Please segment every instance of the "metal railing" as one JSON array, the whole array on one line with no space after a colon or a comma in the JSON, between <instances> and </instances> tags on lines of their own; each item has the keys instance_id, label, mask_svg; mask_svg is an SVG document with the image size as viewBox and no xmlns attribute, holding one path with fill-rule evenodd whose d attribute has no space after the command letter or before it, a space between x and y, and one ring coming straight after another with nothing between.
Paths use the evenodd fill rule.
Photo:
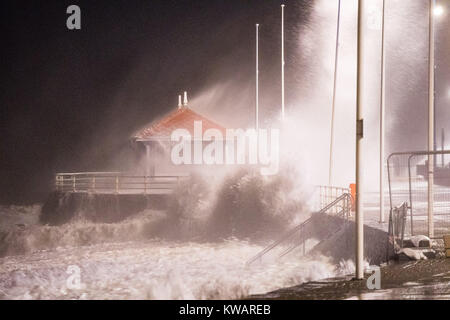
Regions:
<instances>
[{"instance_id":1,"label":"metal railing","mask_svg":"<svg viewBox=\"0 0 450 320\"><path fill-rule=\"evenodd\" d=\"M245 263L248 265L260 259L275 248L283 244L287 244L287 247L278 256L279 259L291 252L296 248L302 245L303 251L303 255L306 254L306 242L307 238L305 232L306 228L312 221L312 217L311 217L284 234L277 240L250 259ZM352 203L352 197L349 193L345 193L325 206L318 212L314 214L326 214L330 212L333 213L337 210L337 216L342 217L346 222L349 218L351 213Z\"/></svg>"},{"instance_id":2,"label":"metal railing","mask_svg":"<svg viewBox=\"0 0 450 320\"><path fill-rule=\"evenodd\" d=\"M143 176L117 172L84 172L82 173L58 173L55 177L55 185L56 191L63 192L77 193L124 194L167 194L172 192L174 188L178 186L181 180L187 178L187 176Z\"/></svg>"},{"instance_id":3,"label":"metal railing","mask_svg":"<svg viewBox=\"0 0 450 320\"><path fill-rule=\"evenodd\" d=\"M431 174L434 182L431 195L433 212L433 221L431 221L434 231L434 236L438 237L448 232L450 228L450 166L448 162L450 158L450 150L443 150L441 151L417 151L392 153L387 160L387 168L389 188L389 198L391 212L394 208L394 203L399 203L408 202L409 208L409 218L406 222L406 231L411 235L428 234L428 207L430 198L428 192L428 167L427 162L430 156L433 161L432 170Z\"/></svg>"},{"instance_id":4,"label":"metal railing","mask_svg":"<svg viewBox=\"0 0 450 320\"><path fill-rule=\"evenodd\" d=\"M313 203L315 211L319 211L323 208L328 204L332 202L344 194L350 193L350 189L342 187L330 186L319 185L315 187L314 199ZM337 210L335 207L333 213L337 214Z\"/></svg>"},{"instance_id":5,"label":"metal railing","mask_svg":"<svg viewBox=\"0 0 450 320\"><path fill-rule=\"evenodd\" d=\"M403 243L405 234L405 229L408 212L409 207L407 202L405 202L398 207L394 207L390 212L389 218L388 237L388 243L387 254L389 259L390 246L395 254L400 249L403 247Z\"/></svg>"}]
</instances>

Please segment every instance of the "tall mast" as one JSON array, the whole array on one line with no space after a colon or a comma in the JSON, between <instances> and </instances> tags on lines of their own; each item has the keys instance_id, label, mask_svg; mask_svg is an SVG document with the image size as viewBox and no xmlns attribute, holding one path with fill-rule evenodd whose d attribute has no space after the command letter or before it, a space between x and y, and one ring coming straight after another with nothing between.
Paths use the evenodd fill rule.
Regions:
<instances>
[{"instance_id":1,"label":"tall mast","mask_svg":"<svg viewBox=\"0 0 450 320\"><path fill-rule=\"evenodd\" d=\"M282 102L282 106L281 104L282 110L282 120L286 119L285 118L285 60L284 41L285 43L284 34L284 10L285 6L283 3L281 6L281 13L282 11L281 22L281 74L282 80L281 78L282 92L282 98L281 96Z\"/></svg>"},{"instance_id":2,"label":"tall mast","mask_svg":"<svg viewBox=\"0 0 450 320\"><path fill-rule=\"evenodd\" d=\"M335 56L334 73L333 86L332 101L331 124L330 142L329 165L329 174L328 185L332 185L333 181L332 180L333 169L334 135L334 130L335 110L336 98L337 76L338 67L339 47L340 21L341 0L339 0L338 3L337 22L336 33Z\"/></svg>"},{"instance_id":3,"label":"tall mast","mask_svg":"<svg viewBox=\"0 0 450 320\"><path fill-rule=\"evenodd\" d=\"M362 142L364 134L363 107L364 70L363 66L364 50L364 43L363 45L364 35L363 30L365 10L365 0L358 0L358 17L357 40L357 89L356 96L357 100L356 113L356 166L355 174L356 180L355 219L356 233L355 254L356 266L355 279L364 279L364 266L363 262L364 258L364 216L363 193L364 189L363 184L363 174L364 170L363 165L363 144Z\"/></svg>"},{"instance_id":4,"label":"tall mast","mask_svg":"<svg viewBox=\"0 0 450 320\"><path fill-rule=\"evenodd\" d=\"M428 122L428 152L434 151L435 142L434 131L434 123L435 119L434 108L434 70L435 66L434 51L434 16L435 0L429 0L429 87ZM433 193L434 177L433 173L434 169L434 156L429 153L428 160L428 235L431 239L434 235L433 214Z\"/></svg>"},{"instance_id":5,"label":"tall mast","mask_svg":"<svg viewBox=\"0 0 450 320\"><path fill-rule=\"evenodd\" d=\"M256 94L256 100L255 108L256 106L255 113L255 129L258 130L259 128L259 24L256 24Z\"/></svg>"},{"instance_id":6,"label":"tall mast","mask_svg":"<svg viewBox=\"0 0 450 320\"><path fill-rule=\"evenodd\" d=\"M380 154L379 175L380 183L379 187L380 191L380 222L385 222L384 209L384 163L385 141L385 62L385 58L386 54L385 49L385 0L383 0L382 7L382 30L381 53L381 82L380 111Z\"/></svg>"}]
</instances>

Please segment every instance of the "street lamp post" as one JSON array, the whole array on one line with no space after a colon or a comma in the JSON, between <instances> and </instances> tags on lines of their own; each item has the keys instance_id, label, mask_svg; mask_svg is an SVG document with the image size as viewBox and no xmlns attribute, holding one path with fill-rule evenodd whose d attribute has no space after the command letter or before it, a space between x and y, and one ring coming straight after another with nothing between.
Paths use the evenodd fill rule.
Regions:
<instances>
[{"instance_id":1,"label":"street lamp post","mask_svg":"<svg viewBox=\"0 0 450 320\"><path fill-rule=\"evenodd\" d=\"M355 172L356 182L355 212L356 232L356 251L355 249L356 270L355 279L363 279L364 277L363 261L364 255L364 217L362 193L363 193L363 170L362 153L363 128L363 94L364 83L363 85L364 75L363 61L364 53L363 32L364 0L358 0L358 12L357 45L357 83L356 102L357 106L356 115L356 168Z\"/></svg>"},{"instance_id":2,"label":"street lamp post","mask_svg":"<svg viewBox=\"0 0 450 320\"><path fill-rule=\"evenodd\" d=\"M255 129L257 133L259 129L259 24L256 24L256 73L256 77L255 88L256 86L255 95Z\"/></svg>"},{"instance_id":3,"label":"street lamp post","mask_svg":"<svg viewBox=\"0 0 450 320\"><path fill-rule=\"evenodd\" d=\"M281 78L282 82L282 110L281 117L283 121L285 118L285 41L284 20L284 14L285 6L283 3L281 6L282 11L281 24L281 72L282 74Z\"/></svg>"},{"instance_id":4,"label":"street lamp post","mask_svg":"<svg viewBox=\"0 0 450 320\"><path fill-rule=\"evenodd\" d=\"M429 0L429 89L428 96L429 94L428 109L428 151L431 152L434 148L434 123L435 119L434 108L434 74L435 70L434 53L434 15L436 14L435 7L435 0ZM434 156L429 153L428 160L428 234L430 238L434 237L434 222L433 204L434 170Z\"/></svg>"},{"instance_id":5,"label":"street lamp post","mask_svg":"<svg viewBox=\"0 0 450 320\"><path fill-rule=\"evenodd\" d=\"M385 55L385 0L383 0L382 7L382 24L381 59L381 81L380 114L380 161L380 173L379 171L380 179L380 223L385 222L384 209L385 209L384 202L384 163L385 141Z\"/></svg>"}]
</instances>

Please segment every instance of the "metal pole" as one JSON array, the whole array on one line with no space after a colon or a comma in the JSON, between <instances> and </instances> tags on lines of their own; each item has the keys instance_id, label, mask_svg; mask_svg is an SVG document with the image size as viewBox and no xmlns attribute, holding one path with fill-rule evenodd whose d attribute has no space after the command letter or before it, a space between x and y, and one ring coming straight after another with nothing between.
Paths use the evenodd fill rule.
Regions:
<instances>
[{"instance_id":1,"label":"metal pole","mask_svg":"<svg viewBox=\"0 0 450 320\"><path fill-rule=\"evenodd\" d=\"M282 120L286 119L285 118L285 60L284 41L285 43L284 36L284 10L285 6L283 3L281 6L282 11L281 34L281 40L282 44L281 49L281 63L282 83Z\"/></svg>"},{"instance_id":2,"label":"metal pole","mask_svg":"<svg viewBox=\"0 0 450 320\"><path fill-rule=\"evenodd\" d=\"M255 128L258 132L259 126L259 24L256 24L256 99L255 120Z\"/></svg>"},{"instance_id":3,"label":"metal pole","mask_svg":"<svg viewBox=\"0 0 450 320\"><path fill-rule=\"evenodd\" d=\"M415 235L414 234L414 227L413 210L412 191L411 172L411 160L413 156L414 155L410 155L408 159L408 173L409 193L409 205L411 222L410 223L410 228L411 236Z\"/></svg>"},{"instance_id":4,"label":"metal pole","mask_svg":"<svg viewBox=\"0 0 450 320\"><path fill-rule=\"evenodd\" d=\"M329 175L329 179L328 181L329 185L332 185L333 158L334 138L334 129L335 107L336 98L337 76L338 64L339 48L339 44L340 22L340 18L341 0L338 0L338 4L337 23L336 34L335 55L334 76L333 84L332 103L331 125L330 144Z\"/></svg>"},{"instance_id":5,"label":"metal pole","mask_svg":"<svg viewBox=\"0 0 450 320\"><path fill-rule=\"evenodd\" d=\"M150 176L151 174L151 166L150 151L150 146L148 143L145 145L146 151L146 176Z\"/></svg>"},{"instance_id":6,"label":"metal pole","mask_svg":"<svg viewBox=\"0 0 450 320\"><path fill-rule=\"evenodd\" d=\"M435 0L429 0L429 89L428 120L428 151L433 151L434 147L434 70L435 66L434 57L434 8ZM428 159L428 234L430 238L434 236L433 211L433 197L434 175L433 173L434 169L434 155L429 154Z\"/></svg>"},{"instance_id":7,"label":"metal pole","mask_svg":"<svg viewBox=\"0 0 450 320\"><path fill-rule=\"evenodd\" d=\"M383 0L382 7L382 31L381 54L381 90L380 113L380 176L380 221L381 223L385 222L385 218L384 211L385 207L384 202L384 163L385 141L385 55L385 0Z\"/></svg>"},{"instance_id":8,"label":"metal pole","mask_svg":"<svg viewBox=\"0 0 450 320\"><path fill-rule=\"evenodd\" d=\"M390 165L390 160L392 155L389 155L387 159L387 165L388 181L389 197L390 209L390 213L392 209L393 208L392 203L392 193L391 182Z\"/></svg>"},{"instance_id":9,"label":"metal pole","mask_svg":"<svg viewBox=\"0 0 450 320\"><path fill-rule=\"evenodd\" d=\"M357 31L358 35L357 40L357 89L356 96L357 100L356 121L356 168L355 172L356 180L356 208L355 212L356 228L356 279L363 279L364 277L363 263L364 253L364 212L362 195L363 189L363 167L362 158L363 120L362 116L363 106L363 82L364 78L363 59L364 55L363 30L364 0L358 0L358 27Z\"/></svg>"},{"instance_id":10,"label":"metal pole","mask_svg":"<svg viewBox=\"0 0 450 320\"><path fill-rule=\"evenodd\" d=\"M445 149L445 135L444 128L442 128L441 131L441 151L444 151ZM441 158L442 167L445 167L444 153L442 153Z\"/></svg>"}]
</instances>

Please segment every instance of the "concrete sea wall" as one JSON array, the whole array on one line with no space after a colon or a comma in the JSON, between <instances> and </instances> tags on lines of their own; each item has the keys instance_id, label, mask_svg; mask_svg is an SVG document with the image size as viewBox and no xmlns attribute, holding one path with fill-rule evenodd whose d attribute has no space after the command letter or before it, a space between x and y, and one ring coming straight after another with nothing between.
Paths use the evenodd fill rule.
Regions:
<instances>
[{"instance_id":1,"label":"concrete sea wall","mask_svg":"<svg viewBox=\"0 0 450 320\"><path fill-rule=\"evenodd\" d=\"M97 222L112 223L121 221L133 215L146 209L163 209L167 204L167 195L146 195L106 194L72 193L52 192L42 208L41 213L39 218L41 223L51 225L60 225L77 218L93 222Z\"/></svg>"}]
</instances>

